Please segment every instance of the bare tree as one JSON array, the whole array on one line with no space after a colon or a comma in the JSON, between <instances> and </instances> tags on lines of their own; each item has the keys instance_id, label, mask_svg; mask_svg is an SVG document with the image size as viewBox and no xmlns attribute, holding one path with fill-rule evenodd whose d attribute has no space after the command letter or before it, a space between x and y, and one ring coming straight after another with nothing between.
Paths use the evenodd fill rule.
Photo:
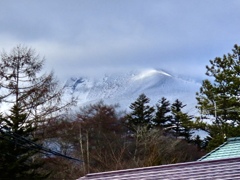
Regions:
<instances>
[{"instance_id":1,"label":"bare tree","mask_svg":"<svg viewBox=\"0 0 240 180\"><path fill-rule=\"evenodd\" d=\"M68 102L63 102L62 97L65 89L59 87L58 82L54 77L53 73L45 74L40 72L42 71L44 59L40 59L31 48L24 47L20 45L12 49L9 54L5 52L1 53L0 68L0 95L1 107L5 109L5 114L0 119L0 142L1 150L0 154L5 158L1 158L1 172L0 178L14 179L18 177L25 179L29 179L32 175L31 171L42 168L41 163L35 163L39 160L44 160L38 154L38 150L31 145L34 143L38 143L37 140L45 141L46 139L40 139L39 132L43 132L43 125L47 125L47 122L57 116L61 110L65 110L74 104L74 99ZM38 164L37 168L34 164Z\"/></svg>"},{"instance_id":2,"label":"bare tree","mask_svg":"<svg viewBox=\"0 0 240 180\"><path fill-rule=\"evenodd\" d=\"M46 120L47 117L52 116L58 112L68 107L75 101L73 100L63 103L62 98L65 89L59 87L59 83L55 78L53 72L49 73L49 74L41 72L44 64L44 58L40 58L33 49L19 45L18 45L9 53L4 52L1 54L0 69L0 100L2 103L2 107L9 109L14 105L18 107L28 113L28 119L38 121Z\"/></svg>"}]
</instances>

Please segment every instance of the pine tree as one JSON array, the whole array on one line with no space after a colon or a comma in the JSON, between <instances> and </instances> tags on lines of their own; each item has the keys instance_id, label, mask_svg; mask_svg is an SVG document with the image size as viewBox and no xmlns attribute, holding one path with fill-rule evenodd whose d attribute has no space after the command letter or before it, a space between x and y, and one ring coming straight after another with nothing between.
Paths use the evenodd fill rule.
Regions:
<instances>
[{"instance_id":1,"label":"pine tree","mask_svg":"<svg viewBox=\"0 0 240 180\"><path fill-rule=\"evenodd\" d=\"M0 179L45 179L47 176L47 174L41 174L39 170L43 164L37 159L36 153L38 151L30 146L32 145L28 142L36 142L36 140L32 134L35 130L35 128L32 122L27 121L27 114L15 105L11 110L11 114L6 117L1 116L0 123L1 127L0 132L0 155L1 153L0 160Z\"/></svg>"},{"instance_id":2,"label":"pine tree","mask_svg":"<svg viewBox=\"0 0 240 180\"><path fill-rule=\"evenodd\" d=\"M240 102L240 80L239 82L240 74L240 48L238 45L234 45L232 52L227 54L222 57L217 57L213 60L210 60L210 66L206 66L207 71L206 75L212 79L207 79L202 82L202 86L197 94L196 98L198 102L197 108L199 109L205 119L211 120L212 127L209 126L208 130L210 134L210 140L209 145L212 149L216 147L222 143L225 137L238 136L240 135L238 130L240 122L239 110Z\"/></svg>"},{"instance_id":3,"label":"pine tree","mask_svg":"<svg viewBox=\"0 0 240 180\"><path fill-rule=\"evenodd\" d=\"M185 113L181 110L187 105L183 105L183 103L179 100L178 99L171 105L172 119L171 126L172 126L171 130L173 130L173 132L174 136L178 137L182 136L183 137L187 140L189 141L191 136L191 130L193 126L192 125L191 116L190 116L186 113Z\"/></svg>"},{"instance_id":4,"label":"pine tree","mask_svg":"<svg viewBox=\"0 0 240 180\"><path fill-rule=\"evenodd\" d=\"M145 94L141 94L137 99L137 100L130 105L130 109L133 111L131 113L127 115L126 120L127 118L127 123L128 128L134 132L136 132L137 128L140 127L147 127L147 129L151 128L152 124L153 116L154 111L155 111L154 107L150 106L149 104L150 100Z\"/></svg>"},{"instance_id":5,"label":"pine tree","mask_svg":"<svg viewBox=\"0 0 240 180\"><path fill-rule=\"evenodd\" d=\"M156 106L156 111L155 118L153 120L155 126L158 127L167 128L171 125L170 124L172 118L170 114L169 114L171 111L170 103L166 98L162 97L162 99L158 101L158 104Z\"/></svg>"}]
</instances>

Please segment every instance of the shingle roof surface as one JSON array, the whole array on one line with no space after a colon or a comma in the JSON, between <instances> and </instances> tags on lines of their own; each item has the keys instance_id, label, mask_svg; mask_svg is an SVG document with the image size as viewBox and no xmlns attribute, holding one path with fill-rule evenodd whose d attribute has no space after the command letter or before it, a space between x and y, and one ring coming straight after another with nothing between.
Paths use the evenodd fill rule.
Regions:
<instances>
[{"instance_id":1,"label":"shingle roof surface","mask_svg":"<svg viewBox=\"0 0 240 180\"><path fill-rule=\"evenodd\" d=\"M165 165L150 167L131 169L98 173L89 174L83 177L78 180L138 180L184 180L195 179L193 180L222 179L227 180L240 179L240 158L231 158L229 159L224 159L205 161L199 161L184 163L173 164L169 165Z\"/></svg>"},{"instance_id":2,"label":"shingle roof surface","mask_svg":"<svg viewBox=\"0 0 240 180\"><path fill-rule=\"evenodd\" d=\"M88 174L84 177L83 177L78 180L141 180L185 180L189 179L200 180L214 179L223 180L227 180L240 179L240 136L235 138L229 138L225 143L203 157L197 161L193 162L173 164L141 168L129 169L116 171Z\"/></svg>"},{"instance_id":3,"label":"shingle roof surface","mask_svg":"<svg viewBox=\"0 0 240 180\"><path fill-rule=\"evenodd\" d=\"M223 144L211 152L204 156L200 159L198 160L201 161L212 160L228 158L240 157L240 137L235 137L237 138L230 138Z\"/></svg>"}]
</instances>

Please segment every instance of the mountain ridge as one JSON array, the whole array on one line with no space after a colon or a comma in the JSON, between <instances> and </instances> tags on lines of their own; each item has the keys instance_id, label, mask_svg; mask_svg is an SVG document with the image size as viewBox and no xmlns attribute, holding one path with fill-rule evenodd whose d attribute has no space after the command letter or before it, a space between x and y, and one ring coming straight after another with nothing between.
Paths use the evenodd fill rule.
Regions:
<instances>
[{"instance_id":1,"label":"mountain ridge","mask_svg":"<svg viewBox=\"0 0 240 180\"><path fill-rule=\"evenodd\" d=\"M192 107L185 110L191 111L195 108L196 102L195 95L197 91L199 91L201 84L192 80L182 78L175 75L162 70L156 69L146 69L144 70L137 70L120 73L119 72L106 74L96 77L88 77L84 76L78 77L73 77L67 80L65 84L66 93L70 95L70 94L79 98L78 104L81 106L97 102L102 100L107 104L119 104L122 109L128 109L131 103L135 101L138 96L143 93L150 98L150 104L154 105L159 100L163 97L167 98L171 102L178 99L188 106Z\"/></svg>"}]
</instances>

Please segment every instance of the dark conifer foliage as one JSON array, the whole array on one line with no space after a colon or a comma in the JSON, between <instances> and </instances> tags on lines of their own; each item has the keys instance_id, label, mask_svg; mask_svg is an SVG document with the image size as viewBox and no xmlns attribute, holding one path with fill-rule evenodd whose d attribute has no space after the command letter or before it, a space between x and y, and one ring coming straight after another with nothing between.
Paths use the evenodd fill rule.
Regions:
<instances>
[{"instance_id":1,"label":"dark conifer foliage","mask_svg":"<svg viewBox=\"0 0 240 180\"><path fill-rule=\"evenodd\" d=\"M158 127L167 128L171 126L171 121L172 117L170 113L171 111L171 105L169 101L164 97L162 97L162 99L158 101L158 104L156 106L156 112L154 120L153 118L154 126Z\"/></svg>"},{"instance_id":2,"label":"dark conifer foliage","mask_svg":"<svg viewBox=\"0 0 240 180\"><path fill-rule=\"evenodd\" d=\"M171 106L172 118L171 127L173 128L169 129L173 132L174 136L179 137L179 136L183 137L187 140L190 140L191 134L191 129L193 129L192 123L191 119L192 119L188 114L183 112L183 108L187 105L184 105L181 101L177 99Z\"/></svg>"},{"instance_id":3,"label":"dark conifer foliage","mask_svg":"<svg viewBox=\"0 0 240 180\"><path fill-rule=\"evenodd\" d=\"M54 77L53 73L42 73L42 71L44 60L37 55L33 49L18 45L9 53L4 52L1 54L0 67L0 105L5 107L0 123L1 132L0 137L0 152L1 160L0 164L1 168L0 179L3 177L7 179L33 179L42 178L38 175L41 164L37 163L40 156L35 154L37 152L27 143L31 142L35 143L37 135L43 134L44 128L41 129L42 125L46 125L49 120L58 116L60 111L69 108L74 102L74 100L64 103L62 102L63 88L58 87L58 82ZM38 143L43 142L45 139L39 139ZM13 109L5 109L9 107Z\"/></svg>"},{"instance_id":4,"label":"dark conifer foliage","mask_svg":"<svg viewBox=\"0 0 240 180\"><path fill-rule=\"evenodd\" d=\"M131 130L134 132L136 131L138 127L147 127L148 129L152 126L152 122L154 114L153 114L155 110L154 107L150 106L149 104L150 100L145 94L141 94L136 100L136 101L131 104L129 108L133 111L131 113L127 115L126 119L127 119L126 123L130 130Z\"/></svg>"},{"instance_id":5,"label":"dark conifer foliage","mask_svg":"<svg viewBox=\"0 0 240 180\"><path fill-rule=\"evenodd\" d=\"M205 67L207 68L206 74L211 79L207 79L202 82L202 86L197 94L197 99L198 103L197 107L200 111L202 113L202 117L209 118L212 122L212 126L208 124L207 130L210 134L209 149L213 149L219 145L223 142L225 137L239 136L239 130L240 118L239 114L240 98L240 80L239 82L240 74L240 48L238 45L234 45L232 52L227 54L222 57L217 57L213 60L210 60L210 65Z\"/></svg>"},{"instance_id":6,"label":"dark conifer foliage","mask_svg":"<svg viewBox=\"0 0 240 180\"><path fill-rule=\"evenodd\" d=\"M28 141L35 142L37 141L33 136L33 132L36 130L32 122L27 121L27 114L23 111L16 105L11 109L11 114L6 117L1 117L0 122L1 125L0 134L0 179L45 179L47 176L47 174L41 174L40 167L41 169L42 164L36 156L37 150L32 148Z\"/></svg>"}]
</instances>

